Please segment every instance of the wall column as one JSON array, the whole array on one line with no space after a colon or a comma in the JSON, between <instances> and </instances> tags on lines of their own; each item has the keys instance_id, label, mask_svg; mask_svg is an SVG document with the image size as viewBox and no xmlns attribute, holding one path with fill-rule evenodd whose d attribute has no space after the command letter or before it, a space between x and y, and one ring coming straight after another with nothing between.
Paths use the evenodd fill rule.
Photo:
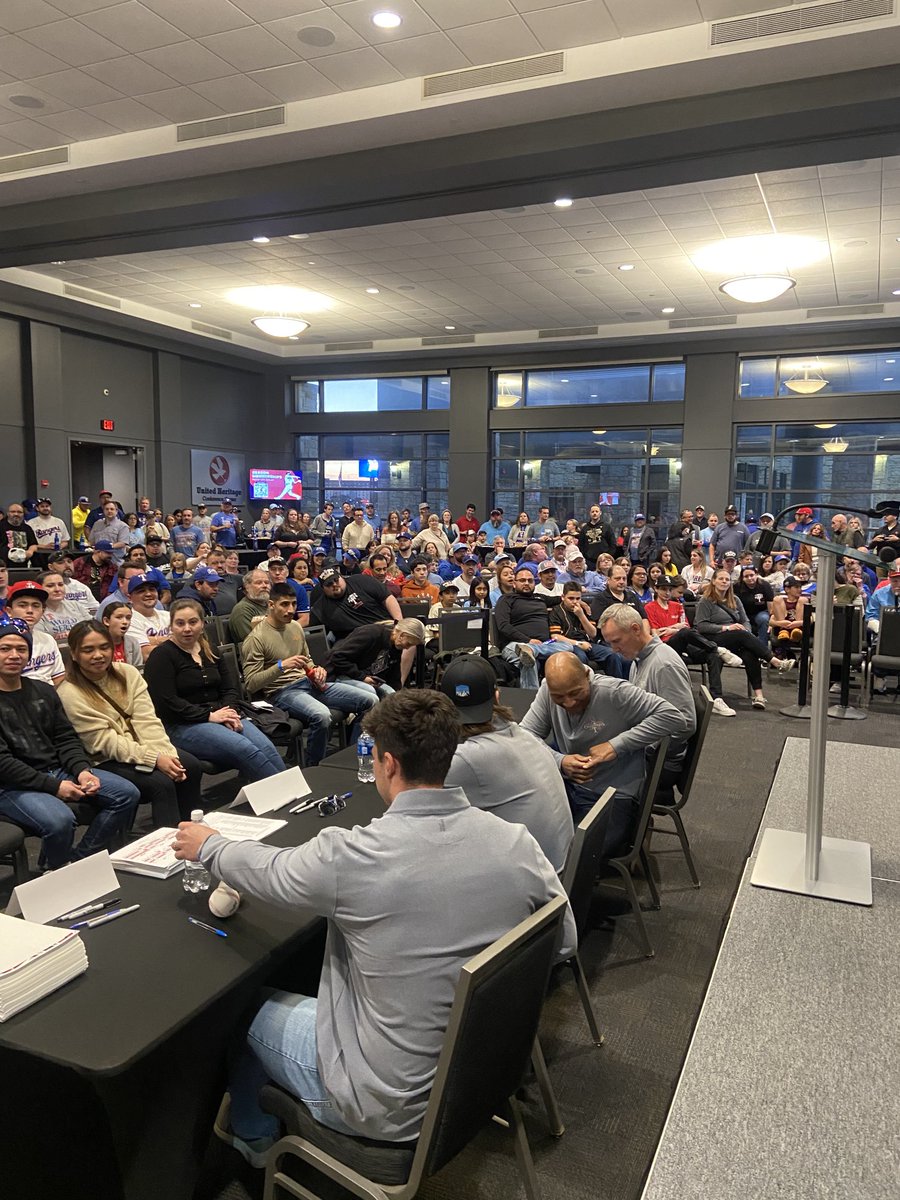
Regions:
<instances>
[{"instance_id":1,"label":"wall column","mask_svg":"<svg viewBox=\"0 0 900 1200\"><path fill-rule=\"evenodd\" d=\"M724 506L731 502L732 434L733 408L737 386L738 356L733 352L689 355L686 361L684 424L681 483L681 507L693 509L698 503L704 504L707 510L721 513Z\"/></svg>"},{"instance_id":2,"label":"wall column","mask_svg":"<svg viewBox=\"0 0 900 1200\"><path fill-rule=\"evenodd\" d=\"M488 516L490 491L490 439L489 424L490 402L490 371L486 368L459 368L451 371L451 403L449 417L448 503L455 518L464 513L467 504L473 503L477 506L479 520L484 521Z\"/></svg>"}]
</instances>

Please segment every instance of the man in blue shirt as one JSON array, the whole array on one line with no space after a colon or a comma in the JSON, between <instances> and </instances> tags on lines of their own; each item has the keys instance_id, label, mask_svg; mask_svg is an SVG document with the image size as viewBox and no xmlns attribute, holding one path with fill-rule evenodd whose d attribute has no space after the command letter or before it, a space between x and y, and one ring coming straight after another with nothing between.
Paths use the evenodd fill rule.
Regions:
<instances>
[{"instance_id":1,"label":"man in blue shirt","mask_svg":"<svg viewBox=\"0 0 900 1200\"><path fill-rule=\"evenodd\" d=\"M233 501L227 497L221 501L220 511L212 517L210 529L215 544L225 549L230 549L236 547L238 519L233 507Z\"/></svg>"},{"instance_id":2,"label":"man in blue shirt","mask_svg":"<svg viewBox=\"0 0 900 1200\"><path fill-rule=\"evenodd\" d=\"M188 558L196 555L197 549L204 538L202 529L193 522L193 510L189 507L182 509L181 522L173 527L170 535L174 550L184 553Z\"/></svg>"},{"instance_id":3,"label":"man in blue shirt","mask_svg":"<svg viewBox=\"0 0 900 1200\"><path fill-rule=\"evenodd\" d=\"M888 575L888 585L879 587L870 596L865 612L867 626L873 633L877 633L880 627L880 620L882 612L885 608L900 609L900 560L891 564Z\"/></svg>"},{"instance_id":4,"label":"man in blue shirt","mask_svg":"<svg viewBox=\"0 0 900 1200\"><path fill-rule=\"evenodd\" d=\"M511 531L510 523L503 519L503 508L493 508L489 516L489 520L482 524L479 530L480 534L483 530L487 535L488 538L491 542L495 536L502 536L507 542Z\"/></svg>"}]
</instances>

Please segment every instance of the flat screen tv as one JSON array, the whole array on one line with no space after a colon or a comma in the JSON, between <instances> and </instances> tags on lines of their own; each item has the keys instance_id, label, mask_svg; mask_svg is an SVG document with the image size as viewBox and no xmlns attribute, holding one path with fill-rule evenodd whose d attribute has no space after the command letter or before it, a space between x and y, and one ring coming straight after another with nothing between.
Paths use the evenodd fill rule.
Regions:
<instances>
[{"instance_id":1,"label":"flat screen tv","mask_svg":"<svg viewBox=\"0 0 900 1200\"><path fill-rule=\"evenodd\" d=\"M302 477L299 471L262 468L250 468L248 474L250 499L257 502L296 501L302 500Z\"/></svg>"}]
</instances>

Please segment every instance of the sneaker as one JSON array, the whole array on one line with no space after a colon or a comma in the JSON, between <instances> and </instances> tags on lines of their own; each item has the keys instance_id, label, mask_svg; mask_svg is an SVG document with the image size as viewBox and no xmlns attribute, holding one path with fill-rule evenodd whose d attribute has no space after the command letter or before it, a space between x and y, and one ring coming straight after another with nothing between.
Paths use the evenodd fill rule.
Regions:
<instances>
[{"instance_id":1,"label":"sneaker","mask_svg":"<svg viewBox=\"0 0 900 1200\"><path fill-rule=\"evenodd\" d=\"M741 668L743 663L739 656L724 647L719 647L718 652L719 656L722 660L725 666L735 668Z\"/></svg>"},{"instance_id":2,"label":"sneaker","mask_svg":"<svg viewBox=\"0 0 900 1200\"><path fill-rule=\"evenodd\" d=\"M873 682L873 691L877 694L884 695L887 690L887 686L886 679L882 677L876 677Z\"/></svg>"},{"instance_id":3,"label":"sneaker","mask_svg":"<svg viewBox=\"0 0 900 1200\"><path fill-rule=\"evenodd\" d=\"M277 1139L270 1137L246 1140L241 1138L232 1131L230 1125L230 1096L225 1094L214 1122L213 1132L217 1138L229 1145L254 1169L265 1169L269 1151Z\"/></svg>"},{"instance_id":4,"label":"sneaker","mask_svg":"<svg viewBox=\"0 0 900 1200\"><path fill-rule=\"evenodd\" d=\"M713 700L712 711L715 713L727 717L732 717L736 715L736 711L727 705L727 704L721 696Z\"/></svg>"},{"instance_id":5,"label":"sneaker","mask_svg":"<svg viewBox=\"0 0 900 1200\"><path fill-rule=\"evenodd\" d=\"M830 686L829 690L829 694L839 694L841 689L841 685L839 683L835 683Z\"/></svg>"},{"instance_id":6,"label":"sneaker","mask_svg":"<svg viewBox=\"0 0 900 1200\"><path fill-rule=\"evenodd\" d=\"M751 708L763 710L767 708L767 700L762 696L754 696L751 700Z\"/></svg>"},{"instance_id":7,"label":"sneaker","mask_svg":"<svg viewBox=\"0 0 900 1200\"><path fill-rule=\"evenodd\" d=\"M780 659L774 658L770 664L771 667L781 672L785 672L791 670L797 665L797 661L793 658Z\"/></svg>"},{"instance_id":8,"label":"sneaker","mask_svg":"<svg viewBox=\"0 0 900 1200\"><path fill-rule=\"evenodd\" d=\"M528 667L534 667L536 661L534 651L530 645L524 644L519 644L517 648L517 654L523 666Z\"/></svg>"}]
</instances>

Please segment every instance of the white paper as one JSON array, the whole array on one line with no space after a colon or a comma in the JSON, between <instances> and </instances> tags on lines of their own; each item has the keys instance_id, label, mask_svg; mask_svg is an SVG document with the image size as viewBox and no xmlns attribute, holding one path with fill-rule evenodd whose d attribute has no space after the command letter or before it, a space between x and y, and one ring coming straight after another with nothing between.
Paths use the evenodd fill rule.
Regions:
<instances>
[{"instance_id":1,"label":"white paper","mask_svg":"<svg viewBox=\"0 0 900 1200\"><path fill-rule=\"evenodd\" d=\"M479 619L467 621L466 628L470 630L480 630L483 623L481 619Z\"/></svg>"},{"instance_id":2,"label":"white paper","mask_svg":"<svg viewBox=\"0 0 900 1200\"><path fill-rule=\"evenodd\" d=\"M19 970L34 959L38 958L68 939L77 937L77 932L64 928L50 928L44 925L0 915L0 978L13 971Z\"/></svg>"},{"instance_id":3,"label":"white paper","mask_svg":"<svg viewBox=\"0 0 900 1200\"><path fill-rule=\"evenodd\" d=\"M177 834L177 829L169 827L160 827L110 856L113 867L127 872L151 875L158 878L165 878L183 868L183 861L176 858L172 843Z\"/></svg>"},{"instance_id":4,"label":"white paper","mask_svg":"<svg viewBox=\"0 0 900 1200\"><path fill-rule=\"evenodd\" d=\"M87 904L118 889L118 884L108 852L102 851L15 887L7 913L13 915L20 911L29 922L45 923L64 913Z\"/></svg>"},{"instance_id":5,"label":"white paper","mask_svg":"<svg viewBox=\"0 0 900 1200\"><path fill-rule=\"evenodd\" d=\"M275 776L246 785L240 790L234 802L227 807L232 808L241 803L248 803L256 815L260 816L278 809L290 803L299 801L310 794L311 790L299 767L293 767Z\"/></svg>"},{"instance_id":6,"label":"white paper","mask_svg":"<svg viewBox=\"0 0 900 1200\"><path fill-rule=\"evenodd\" d=\"M204 816L204 823L228 839L237 841L246 840L260 841L288 823L282 819L272 819L246 816L230 812L217 811Z\"/></svg>"}]
</instances>

